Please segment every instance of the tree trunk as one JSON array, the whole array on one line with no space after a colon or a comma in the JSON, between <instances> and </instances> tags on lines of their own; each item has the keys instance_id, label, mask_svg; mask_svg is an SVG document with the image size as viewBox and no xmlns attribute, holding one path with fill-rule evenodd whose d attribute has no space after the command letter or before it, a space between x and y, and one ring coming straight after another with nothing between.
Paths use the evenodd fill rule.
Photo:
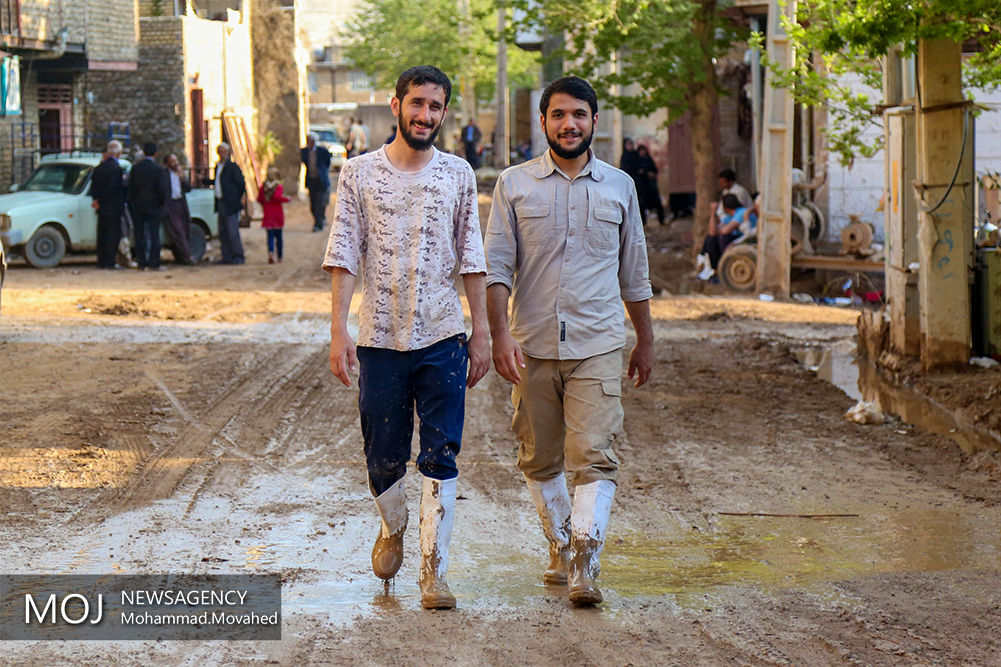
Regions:
<instances>
[{"instance_id":1,"label":"tree trunk","mask_svg":"<svg viewBox=\"0 0 1001 667\"><path fill-rule=\"evenodd\" d=\"M717 81L712 55L713 25L712 18L716 11L716 0L700 1L701 9L693 25L693 34L704 55L701 76L691 83L689 87L693 160L695 173L696 203L693 230L695 246L693 255L697 254L707 233L708 219L717 194L717 166L715 162L715 146L716 138L713 128L713 116L718 103Z\"/></svg>"}]
</instances>

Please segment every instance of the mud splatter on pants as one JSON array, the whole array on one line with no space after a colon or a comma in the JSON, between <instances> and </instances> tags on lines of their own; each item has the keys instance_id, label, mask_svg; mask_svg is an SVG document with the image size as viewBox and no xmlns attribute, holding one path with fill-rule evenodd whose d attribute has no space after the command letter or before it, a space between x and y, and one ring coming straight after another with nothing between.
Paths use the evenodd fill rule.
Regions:
<instances>
[{"instance_id":1,"label":"mud splatter on pants","mask_svg":"<svg viewBox=\"0 0 1001 667\"><path fill-rule=\"evenodd\" d=\"M457 477L455 458L460 449L464 415L465 384L468 360L466 337L461 334L418 350L404 351L359 346L357 350L360 368L359 385L359 405L365 453L371 489L377 497L403 476L410 458L415 408L420 421L420 451L417 458L417 467L424 476L440 480Z\"/></svg>"}]
</instances>

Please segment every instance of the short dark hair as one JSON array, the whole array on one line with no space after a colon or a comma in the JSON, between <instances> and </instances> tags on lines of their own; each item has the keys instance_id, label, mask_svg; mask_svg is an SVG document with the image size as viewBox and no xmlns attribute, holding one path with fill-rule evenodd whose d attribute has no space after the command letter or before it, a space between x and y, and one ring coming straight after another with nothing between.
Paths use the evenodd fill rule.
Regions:
<instances>
[{"instance_id":1,"label":"short dark hair","mask_svg":"<svg viewBox=\"0 0 1001 667\"><path fill-rule=\"evenodd\" d=\"M445 91L445 107L449 103L452 87L450 79L439 69L433 66L423 65L409 68L400 75L396 84L395 97L402 102L406 94L412 86L419 86L427 84L439 85Z\"/></svg>"},{"instance_id":2,"label":"short dark hair","mask_svg":"<svg viewBox=\"0 0 1001 667\"><path fill-rule=\"evenodd\" d=\"M143 152L145 156L149 157L153 157L156 155L158 148L156 143L152 142L148 142L143 145Z\"/></svg>"},{"instance_id":3,"label":"short dark hair","mask_svg":"<svg viewBox=\"0 0 1001 667\"><path fill-rule=\"evenodd\" d=\"M725 179L732 182L736 182L736 173L733 169L729 168L725 168L719 172L718 177Z\"/></svg>"},{"instance_id":4,"label":"short dark hair","mask_svg":"<svg viewBox=\"0 0 1001 667\"><path fill-rule=\"evenodd\" d=\"M725 194L722 199L722 204L724 208L737 209L741 208L741 203L739 199L736 195L730 194Z\"/></svg>"},{"instance_id":5,"label":"short dark hair","mask_svg":"<svg viewBox=\"0 0 1001 667\"><path fill-rule=\"evenodd\" d=\"M551 97L554 93L562 93L567 94L577 99L587 102L593 115L597 114L598 108L597 96L591 85L582 78L570 75L556 79L546 86L541 96L539 108L542 115L546 115Z\"/></svg>"}]
</instances>

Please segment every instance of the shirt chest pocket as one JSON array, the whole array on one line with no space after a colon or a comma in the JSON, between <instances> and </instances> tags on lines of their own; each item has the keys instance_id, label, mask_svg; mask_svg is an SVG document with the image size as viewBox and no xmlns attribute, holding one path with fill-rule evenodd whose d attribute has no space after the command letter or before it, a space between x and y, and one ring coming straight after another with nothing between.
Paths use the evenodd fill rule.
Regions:
<instances>
[{"instance_id":1,"label":"shirt chest pocket","mask_svg":"<svg viewBox=\"0 0 1001 667\"><path fill-rule=\"evenodd\" d=\"M587 229L585 237L585 251L590 255L597 257L604 257L618 252L619 246L620 230L623 220L623 214L621 208L613 205L596 204L593 210L590 223Z\"/></svg>"},{"instance_id":2,"label":"shirt chest pocket","mask_svg":"<svg viewBox=\"0 0 1001 667\"><path fill-rule=\"evenodd\" d=\"M544 250L554 247L556 239L555 222L551 214L551 205L546 203L536 204L523 204L516 206L515 213L518 225L519 239L525 246Z\"/></svg>"}]
</instances>

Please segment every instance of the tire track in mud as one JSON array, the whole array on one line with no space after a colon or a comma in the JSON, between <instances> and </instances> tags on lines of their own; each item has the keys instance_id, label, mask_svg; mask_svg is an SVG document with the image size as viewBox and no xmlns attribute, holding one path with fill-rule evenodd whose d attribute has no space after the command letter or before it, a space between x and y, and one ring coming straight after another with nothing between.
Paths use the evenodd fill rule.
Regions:
<instances>
[{"instance_id":1,"label":"tire track in mud","mask_svg":"<svg viewBox=\"0 0 1001 667\"><path fill-rule=\"evenodd\" d=\"M207 489L228 494L239 490L250 476L262 470L283 479L279 486L291 488L308 480L302 475L301 459L295 458L298 452L311 450L311 443L329 438L331 421L341 421L345 415L344 398L349 394L337 392L328 379L326 348L310 347L292 372L277 379L268 392L259 398L260 409L247 410L234 417L222 430L219 438L230 444L222 448L246 454L256 465L241 465L229 460L214 461L197 489L191 494L186 512L190 513ZM329 448L323 443L317 447L320 461L329 456Z\"/></svg>"},{"instance_id":2,"label":"tire track in mud","mask_svg":"<svg viewBox=\"0 0 1001 667\"><path fill-rule=\"evenodd\" d=\"M261 346L261 352L255 355L245 371L232 374L232 380L226 388L207 404L204 410L193 412L191 406L185 406L159 381L167 399L184 422L180 431L167 446L154 447L153 453L144 459L129 482L115 491L100 495L74 515L73 520L92 520L154 500L170 496L195 465L201 463L207 452L225 438L225 430L258 395L266 395L273 389L274 377L284 378L292 374L308 360L308 351L302 346ZM224 355L223 364L229 359Z\"/></svg>"}]
</instances>

